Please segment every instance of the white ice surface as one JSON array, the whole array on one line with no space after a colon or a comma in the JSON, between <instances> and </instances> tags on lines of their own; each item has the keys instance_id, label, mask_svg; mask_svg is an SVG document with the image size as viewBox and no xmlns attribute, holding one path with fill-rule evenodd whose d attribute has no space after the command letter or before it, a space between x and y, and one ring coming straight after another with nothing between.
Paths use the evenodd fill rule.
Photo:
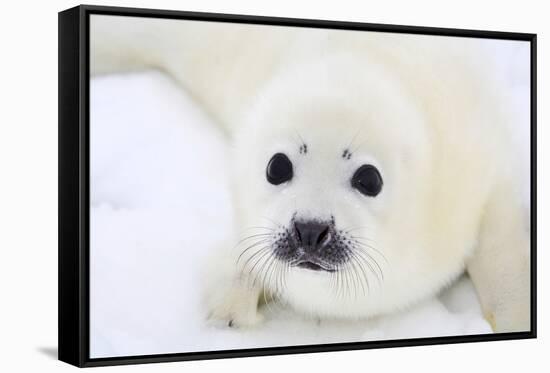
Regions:
<instances>
[{"instance_id":1,"label":"white ice surface","mask_svg":"<svg viewBox=\"0 0 550 373\"><path fill-rule=\"evenodd\" d=\"M226 143L223 135L186 93L157 71L93 78L91 84L91 169L90 336L91 357L102 357L309 344L484 333L490 333L491 329L482 316L472 284L468 278L462 278L438 297L428 300L402 313L359 322L308 320L288 309L274 308L266 311L267 322L253 330L218 329L205 324L206 311L200 305L201 278L199 272L208 252L227 235L231 226L231 204L224 175Z\"/></svg>"}]
</instances>

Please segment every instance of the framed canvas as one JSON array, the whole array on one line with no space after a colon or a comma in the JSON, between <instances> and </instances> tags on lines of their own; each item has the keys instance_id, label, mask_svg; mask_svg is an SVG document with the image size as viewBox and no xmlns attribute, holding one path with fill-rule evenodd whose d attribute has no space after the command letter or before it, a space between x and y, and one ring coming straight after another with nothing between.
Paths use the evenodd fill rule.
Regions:
<instances>
[{"instance_id":1,"label":"framed canvas","mask_svg":"<svg viewBox=\"0 0 550 373\"><path fill-rule=\"evenodd\" d=\"M82 367L109 365L531 338L536 336L536 37L532 34L109 7L80 6L59 13L59 360Z\"/></svg>"}]
</instances>

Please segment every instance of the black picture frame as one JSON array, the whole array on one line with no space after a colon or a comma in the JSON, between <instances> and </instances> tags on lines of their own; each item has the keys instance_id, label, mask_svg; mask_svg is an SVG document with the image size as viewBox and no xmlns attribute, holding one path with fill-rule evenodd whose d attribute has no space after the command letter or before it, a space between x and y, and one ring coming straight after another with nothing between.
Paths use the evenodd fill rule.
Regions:
<instances>
[{"instance_id":1,"label":"black picture frame","mask_svg":"<svg viewBox=\"0 0 550 373\"><path fill-rule=\"evenodd\" d=\"M536 192L536 106L537 100L536 77L536 34L455 29L302 19L265 17L163 10L81 5L59 13L59 103L59 264L58 295L59 315L58 322L59 360L81 367L241 357L395 347L535 338L537 329L536 268ZM92 14L131 16L288 26L390 32L395 33L421 34L529 41L531 50L531 93L530 108L531 122L530 131L531 191L531 331L523 332L408 339L266 348L101 358L90 358L89 349L89 205L90 199L89 156L89 19Z\"/></svg>"}]
</instances>

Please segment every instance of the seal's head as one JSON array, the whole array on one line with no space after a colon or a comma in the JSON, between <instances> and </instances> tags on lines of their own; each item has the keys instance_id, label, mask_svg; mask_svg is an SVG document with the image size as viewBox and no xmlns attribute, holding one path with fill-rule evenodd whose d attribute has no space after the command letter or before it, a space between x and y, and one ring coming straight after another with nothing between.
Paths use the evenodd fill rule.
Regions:
<instances>
[{"instance_id":1,"label":"seal's head","mask_svg":"<svg viewBox=\"0 0 550 373\"><path fill-rule=\"evenodd\" d=\"M422 108L404 85L375 64L361 69L353 59L325 59L321 64L282 73L267 86L254 105L246 124L235 139L234 184L238 224L246 237L238 246L238 264L243 275L299 309L319 315L342 316L367 316L401 307L438 288L462 267L454 255L438 255L425 245L435 224L430 219L430 197L435 191L432 176L431 134ZM351 71L362 71L359 76Z\"/></svg>"}]
</instances>

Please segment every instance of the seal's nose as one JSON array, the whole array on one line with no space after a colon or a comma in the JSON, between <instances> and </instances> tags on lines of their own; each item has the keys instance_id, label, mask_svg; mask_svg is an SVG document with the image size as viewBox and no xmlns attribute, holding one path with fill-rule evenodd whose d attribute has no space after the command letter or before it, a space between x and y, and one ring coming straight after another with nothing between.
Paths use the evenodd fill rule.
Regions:
<instances>
[{"instance_id":1,"label":"seal's nose","mask_svg":"<svg viewBox=\"0 0 550 373\"><path fill-rule=\"evenodd\" d=\"M317 249L322 247L328 243L331 238L330 229L330 225L326 223L315 221L304 221L298 222L298 221L294 223L295 235L297 241L306 249Z\"/></svg>"}]
</instances>

